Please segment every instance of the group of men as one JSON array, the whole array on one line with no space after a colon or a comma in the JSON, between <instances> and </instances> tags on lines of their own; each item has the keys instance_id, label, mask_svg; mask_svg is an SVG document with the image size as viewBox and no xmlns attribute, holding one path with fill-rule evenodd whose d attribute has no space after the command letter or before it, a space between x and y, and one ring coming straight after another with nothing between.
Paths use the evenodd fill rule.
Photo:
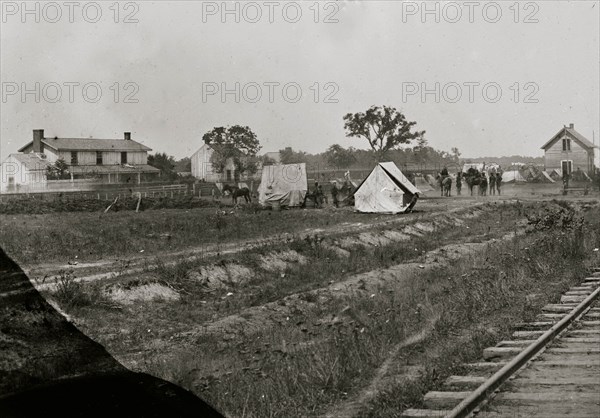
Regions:
<instances>
[{"instance_id":1,"label":"group of men","mask_svg":"<svg viewBox=\"0 0 600 418\"><path fill-rule=\"evenodd\" d=\"M502 174L502 170L495 167L493 167L486 173L485 171L481 171L471 168L469 170L466 174L466 176L471 178L471 181L479 187L479 194L483 196L488 195L488 188L491 195L501 194ZM457 195L461 195L462 186L462 182L465 175L461 170L456 175L456 185ZM442 180L446 178L450 177L447 167L444 167L440 173Z\"/></svg>"},{"instance_id":2,"label":"group of men","mask_svg":"<svg viewBox=\"0 0 600 418\"><path fill-rule=\"evenodd\" d=\"M319 182L315 182L313 192L315 207L319 208L323 207L324 203L328 203L328 199L323 190L322 185L319 184ZM332 201L335 208L339 207L339 202L338 198L339 194L339 190L337 186L337 182L334 182L331 189Z\"/></svg>"}]
</instances>

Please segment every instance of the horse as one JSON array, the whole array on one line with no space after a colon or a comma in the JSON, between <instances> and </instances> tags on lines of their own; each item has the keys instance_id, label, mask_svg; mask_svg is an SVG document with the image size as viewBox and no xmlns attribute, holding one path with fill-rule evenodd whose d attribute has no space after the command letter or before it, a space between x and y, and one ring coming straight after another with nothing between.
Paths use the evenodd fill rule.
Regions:
<instances>
[{"instance_id":1,"label":"horse","mask_svg":"<svg viewBox=\"0 0 600 418\"><path fill-rule=\"evenodd\" d=\"M240 188L236 186L224 185L223 188L223 192L225 193L227 192L231 194L232 198L232 203L237 205L237 197L244 197L247 204L251 202L250 190L246 187Z\"/></svg>"},{"instance_id":2,"label":"horse","mask_svg":"<svg viewBox=\"0 0 600 418\"><path fill-rule=\"evenodd\" d=\"M441 196L444 197L450 197L451 195L452 178L449 176L445 176L441 174L438 174L436 178L437 181L441 191Z\"/></svg>"},{"instance_id":3,"label":"horse","mask_svg":"<svg viewBox=\"0 0 600 418\"><path fill-rule=\"evenodd\" d=\"M301 208L305 208L306 207L306 203L309 199L310 200L314 203L314 208L322 208L326 198L320 191L316 190L315 191L306 193L303 203L301 204Z\"/></svg>"},{"instance_id":4,"label":"horse","mask_svg":"<svg viewBox=\"0 0 600 418\"><path fill-rule=\"evenodd\" d=\"M473 187L476 186L480 187L482 182L482 179L480 174L479 171L471 167L472 168L469 168L465 176L465 179L469 189L471 197L472 195L473 197Z\"/></svg>"}]
</instances>

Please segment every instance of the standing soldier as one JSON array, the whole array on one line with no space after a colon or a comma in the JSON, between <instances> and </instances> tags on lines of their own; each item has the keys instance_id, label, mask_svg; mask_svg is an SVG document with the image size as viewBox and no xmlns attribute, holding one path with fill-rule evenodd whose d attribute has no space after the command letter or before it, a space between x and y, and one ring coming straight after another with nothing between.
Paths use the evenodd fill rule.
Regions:
<instances>
[{"instance_id":1,"label":"standing soldier","mask_svg":"<svg viewBox=\"0 0 600 418\"><path fill-rule=\"evenodd\" d=\"M488 180L486 176L485 172L481 172L480 175L481 180L480 183L479 187L480 189L480 195L485 196L486 196L487 192L488 184Z\"/></svg>"},{"instance_id":2,"label":"standing soldier","mask_svg":"<svg viewBox=\"0 0 600 418\"><path fill-rule=\"evenodd\" d=\"M564 171L563 172L563 176L562 181L563 179L563 186L566 193L566 189L568 189L569 185L570 176L568 172L566 170Z\"/></svg>"},{"instance_id":3,"label":"standing soldier","mask_svg":"<svg viewBox=\"0 0 600 418\"><path fill-rule=\"evenodd\" d=\"M338 208L338 193L337 182L334 182L333 185L331 192L332 196L333 203L334 207Z\"/></svg>"},{"instance_id":4,"label":"standing soldier","mask_svg":"<svg viewBox=\"0 0 600 418\"><path fill-rule=\"evenodd\" d=\"M320 194L320 186L318 182L315 182L313 194L314 198L315 208L319 208L320 206L321 199Z\"/></svg>"},{"instance_id":5,"label":"standing soldier","mask_svg":"<svg viewBox=\"0 0 600 418\"><path fill-rule=\"evenodd\" d=\"M501 196L501 188L502 176L502 172L500 171L498 171L496 175L496 188L499 196L500 194Z\"/></svg>"},{"instance_id":6,"label":"standing soldier","mask_svg":"<svg viewBox=\"0 0 600 418\"><path fill-rule=\"evenodd\" d=\"M459 171L456 176L456 183L457 195L461 195L462 181L462 173L463 172Z\"/></svg>"},{"instance_id":7,"label":"standing soldier","mask_svg":"<svg viewBox=\"0 0 600 418\"><path fill-rule=\"evenodd\" d=\"M324 203L325 199L325 195L323 191L322 185L319 184L317 188L317 198L319 201L319 207L322 207Z\"/></svg>"},{"instance_id":8,"label":"standing soldier","mask_svg":"<svg viewBox=\"0 0 600 418\"><path fill-rule=\"evenodd\" d=\"M491 173L490 172L489 181L489 185L490 195L495 195L496 193L496 179L497 179L496 175L495 170Z\"/></svg>"}]
</instances>

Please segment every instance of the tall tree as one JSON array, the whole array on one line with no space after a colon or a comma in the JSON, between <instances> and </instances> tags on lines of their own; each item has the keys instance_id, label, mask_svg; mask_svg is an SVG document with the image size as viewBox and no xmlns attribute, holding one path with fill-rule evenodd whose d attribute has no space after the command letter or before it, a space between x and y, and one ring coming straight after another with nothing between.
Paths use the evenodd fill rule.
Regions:
<instances>
[{"instance_id":1,"label":"tall tree","mask_svg":"<svg viewBox=\"0 0 600 418\"><path fill-rule=\"evenodd\" d=\"M175 171L180 172L191 172L191 158L189 157L185 157L175 163Z\"/></svg>"},{"instance_id":2,"label":"tall tree","mask_svg":"<svg viewBox=\"0 0 600 418\"><path fill-rule=\"evenodd\" d=\"M326 150L325 155L329 164L338 169L347 168L351 165L356 162L355 150L351 146L349 149L345 149L339 144L332 145Z\"/></svg>"},{"instance_id":3,"label":"tall tree","mask_svg":"<svg viewBox=\"0 0 600 418\"><path fill-rule=\"evenodd\" d=\"M409 122L403 114L392 107L385 106L381 107L376 106L372 106L365 112L349 113L344 116L346 135L349 137L361 137L366 139L376 155L377 161L382 161L385 157L388 151L396 148L402 145L411 143L416 140L423 144L425 131L410 131L416 124L416 122Z\"/></svg>"},{"instance_id":4,"label":"tall tree","mask_svg":"<svg viewBox=\"0 0 600 418\"><path fill-rule=\"evenodd\" d=\"M223 173L229 158L233 163L238 176L244 173L254 174L257 170L257 160L256 155L261 147L256 135L250 128L246 126L235 125L230 127L216 127L212 130L203 136L203 141L212 148L214 152L211 157L211 163L214 170L218 173Z\"/></svg>"},{"instance_id":5,"label":"tall tree","mask_svg":"<svg viewBox=\"0 0 600 418\"><path fill-rule=\"evenodd\" d=\"M175 170L175 166L176 162L173 156L169 156L165 153L156 153L156 154L148 156L148 165L152 166L159 169L161 178L171 180L177 179L177 174Z\"/></svg>"}]
</instances>

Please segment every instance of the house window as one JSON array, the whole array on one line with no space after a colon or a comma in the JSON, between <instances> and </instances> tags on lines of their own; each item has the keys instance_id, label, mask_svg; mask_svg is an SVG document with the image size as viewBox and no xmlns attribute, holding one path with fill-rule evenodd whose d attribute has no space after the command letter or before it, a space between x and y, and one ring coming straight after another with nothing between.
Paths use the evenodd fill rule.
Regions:
<instances>
[{"instance_id":1,"label":"house window","mask_svg":"<svg viewBox=\"0 0 600 418\"><path fill-rule=\"evenodd\" d=\"M127 164L127 152L121 152L121 164Z\"/></svg>"},{"instance_id":2,"label":"house window","mask_svg":"<svg viewBox=\"0 0 600 418\"><path fill-rule=\"evenodd\" d=\"M102 165L103 163L103 155L101 151L97 151L96 154L96 164L98 165Z\"/></svg>"},{"instance_id":3,"label":"house window","mask_svg":"<svg viewBox=\"0 0 600 418\"><path fill-rule=\"evenodd\" d=\"M72 151L71 154L71 165L77 165L78 163L78 156L76 151Z\"/></svg>"},{"instance_id":4,"label":"house window","mask_svg":"<svg viewBox=\"0 0 600 418\"><path fill-rule=\"evenodd\" d=\"M571 142L569 138L563 138L562 141L563 151L570 151L571 149Z\"/></svg>"}]
</instances>

